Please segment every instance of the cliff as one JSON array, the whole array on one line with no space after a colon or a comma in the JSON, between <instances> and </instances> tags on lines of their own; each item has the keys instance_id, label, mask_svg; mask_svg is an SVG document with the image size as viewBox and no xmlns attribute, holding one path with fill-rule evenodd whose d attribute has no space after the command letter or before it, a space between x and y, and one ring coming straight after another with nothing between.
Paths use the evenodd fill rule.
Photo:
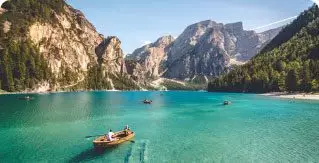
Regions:
<instances>
[{"instance_id":1,"label":"cliff","mask_svg":"<svg viewBox=\"0 0 319 163\"><path fill-rule=\"evenodd\" d=\"M1 29L0 45L5 48L1 50L2 56L9 56L0 58L2 62L1 81L1 89L8 91L32 91L68 90L115 89L137 89L139 88L127 74L120 40L114 36L105 38L97 32L94 26L87 20L82 12L71 7L62 0L54 1L24 1L12 0L4 3L2 7L6 10L0 15ZM9 62L14 63L9 66ZM14 58L13 54L17 55Z\"/></svg>"},{"instance_id":2,"label":"cliff","mask_svg":"<svg viewBox=\"0 0 319 163\"><path fill-rule=\"evenodd\" d=\"M167 54L170 50L170 47L174 40L175 39L171 36L164 36L160 38L155 42L150 44L149 44L137 49L131 54L126 57L126 61L129 63L128 66L129 73L133 75L138 81L141 81L149 79L155 79L161 76L165 71L165 67L164 63L167 59ZM134 64L133 66L131 65Z\"/></svg>"}]
</instances>

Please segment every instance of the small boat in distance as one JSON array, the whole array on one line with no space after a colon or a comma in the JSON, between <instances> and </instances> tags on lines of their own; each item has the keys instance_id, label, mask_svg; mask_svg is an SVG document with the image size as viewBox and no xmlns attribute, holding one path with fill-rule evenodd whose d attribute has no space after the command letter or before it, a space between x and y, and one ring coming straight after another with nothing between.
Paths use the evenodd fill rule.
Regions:
<instances>
[{"instance_id":1,"label":"small boat in distance","mask_svg":"<svg viewBox=\"0 0 319 163\"><path fill-rule=\"evenodd\" d=\"M20 97L17 99L24 100L29 100L27 101L32 100L33 100L33 98L29 96L23 96L25 97Z\"/></svg>"},{"instance_id":2,"label":"small boat in distance","mask_svg":"<svg viewBox=\"0 0 319 163\"><path fill-rule=\"evenodd\" d=\"M223 105L228 105L232 103L229 101L224 101Z\"/></svg>"},{"instance_id":3,"label":"small boat in distance","mask_svg":"<svg viewBox=\"0 0 319 163\"><path fill-rule=\"evenodd\" d=\"M146 99L142 102L145 104L151 104L152 102L152 100L146 100Z\"/></svg>"},{"instance_id":4,"label":"small boat in distance","mask_svg":"<svg viewBox=\"0 0 319 163\"><path fill-rule=\"evenodd\" d=\"M133 131L129 130L123 130L121 131L115 132L113 136L112 136L114 140L113 141L109 141L105 135L97 138L93 141L93 144L95 148L108 148L113 147L130 140L135 136L135 133Z\"/></svg>"}]
</instances>

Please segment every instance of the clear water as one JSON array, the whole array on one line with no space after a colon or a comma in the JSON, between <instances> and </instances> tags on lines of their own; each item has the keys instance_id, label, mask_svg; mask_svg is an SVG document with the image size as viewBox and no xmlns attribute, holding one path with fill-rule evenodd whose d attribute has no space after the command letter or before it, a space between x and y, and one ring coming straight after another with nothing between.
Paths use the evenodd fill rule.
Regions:
<instances>
[{"instance_id":1,"label":"clear water","mask_svg":"<svg viewBox=\"0 0 319 163\"><path fill-rule=\"evenodd\" d=\"M164 92L162 96L159 92L83 92L40 95L31 95L36 98L31 101L17 100L22 95L6 95L0 96L0 162L136 162L319 162L319 101L293 101L250 94L234 94L195 92ZM85 138L85 136L106 133L107 129L120 130L127 124L136 132L135 142L127 142L115 148L102 151L94 151L92 144L93 138ZM140 101L147 97L155 102L151 105L145 105ZM221 105L224 100L231 100L233 105L225 106Z\"/></svg>"}]
</instances>

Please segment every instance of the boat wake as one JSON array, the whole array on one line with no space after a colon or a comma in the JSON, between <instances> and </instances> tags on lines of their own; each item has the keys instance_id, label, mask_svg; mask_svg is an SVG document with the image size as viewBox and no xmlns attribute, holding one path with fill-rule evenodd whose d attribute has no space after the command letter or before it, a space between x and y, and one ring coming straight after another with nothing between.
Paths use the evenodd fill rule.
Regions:
<instances>
[{"instance_id":1,"label":"boat wake","mask_svg":"<svg viewBox=\"0 0 319 163\"><path fill-rule=\"evenodd\" d=\"M147 161L146 152L146 146L147 148L146 144L147 146L146 142L143 142L141 146L140 155L140 162L143 163L146 159Z\"/></svg>"},{"instance_id":2,"label":"boat wake","mask_svg":"<svg viewBox=\"0 0 319 163\"><path fill-rule=\"evenodd\" d=\"M149 140L142 140L139 142L136 141L134 144L132 144L125 157L124 161L125 163L134 162L138 162L143 163L148 160L147 153L148 146L149 142Z\"/></svg>"},{"instance_id":3,"label":"boat wake","mask_svg":"<svg viewBox=\"0 0 319 163\"><path fill-rule=\"evenodd\" d=\"M129 163L130 158L132 157L132 153L134 144L132 144L129 149L124 159L124 163Z\"/></svg>"}]
</instances>

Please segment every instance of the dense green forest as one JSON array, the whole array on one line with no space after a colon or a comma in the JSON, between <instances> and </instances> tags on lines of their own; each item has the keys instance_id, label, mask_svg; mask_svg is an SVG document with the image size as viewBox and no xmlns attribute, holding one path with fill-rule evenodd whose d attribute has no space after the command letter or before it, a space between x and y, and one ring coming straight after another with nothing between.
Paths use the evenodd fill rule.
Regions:
<instances>
[{"instance_id":1,"label":"dense green forest","mask_svg":"<svg viewBox=\"0 0 319 163\"><path fill-rule=\"evenodd\" d=\"M103 68L99 65L94 65L89 69L87 77L85 82L86 84L86 89L91 90L89 89L98 90L103 90L107 89L108 90L112 89L112 86L109 80L112 80L113 85L115 89L120 90L138 90L140 89L137 84L132 81L129 77L123 74L117 74L109 73L105 71L103 71Z\"/></svg>"},{"instance_id":2,"label":"dense green forest","mask_svg":"<svg viewBox=\"0 0 319 163\"><path fill-rule=\"evenodd\" d=\"M54 76L51 74L51 70L42 55L41 56L38 49L27 37L28 28L34 21L45 21L54 22L53 12L60 13L58 12L63 12L63 7L65 4L64 0L11 0L3 3L2 8L8 10L0 16L0 56L0 89L8 91L17 91L24 90L27 88L31 88L41 81L44 80L53 83L56 81ZM5 31L4 27L5 22L10 24L10 30Z\"/></svg>"},{"instance_id":3,"label":"dense green forest","mask_svg":"<svg viewBox=\"0 0 319 163\"><path fill-rule=\"evenodd\" d=\"M103 71L103 68L99 65L91 65L84 80L73 86L65 89L64 88L60 88L60 90L67 91L88 90L109 90L113 89L112 84L113 84L114 89L119 90L139 90L140 88L131 78L124 74L118 74L108 73L107 71ZM71 75L64 75L72 78L72 74L73 73L70 73ZM66 82L69 79L65 79Z\"/></svg>"},{"instance_id":4,"label":"dense green forest","mask_svg":"<svg viewBox=\"0 0 319 163\"><path fill-rule=\"evenodd\" d=\"M186 82L183 84L176 82L168 80L164 80L164 82L160 85L163 85L168 90L195 90L193 91L198 90L205 90L207 85L202 83L198 83Z\"/></svg>"},{"instance_id":5,"label":"dense green forest","mask_svg":"<svg viewBox=\"0 0 319 163\"><path fill-rule=\"evenodd\" d=\"M258 92L283 91L300 91L304 92L319 91L319 11L318 7L314 5L308 10L301 14L296 20L286 27L283 30L277 37L268 44L264 50L253 58L243 66L235 67L227 74L219 78L212 80L208 85L208 91L219 91L242 92Z\"/></svg>"}]
</instances>

